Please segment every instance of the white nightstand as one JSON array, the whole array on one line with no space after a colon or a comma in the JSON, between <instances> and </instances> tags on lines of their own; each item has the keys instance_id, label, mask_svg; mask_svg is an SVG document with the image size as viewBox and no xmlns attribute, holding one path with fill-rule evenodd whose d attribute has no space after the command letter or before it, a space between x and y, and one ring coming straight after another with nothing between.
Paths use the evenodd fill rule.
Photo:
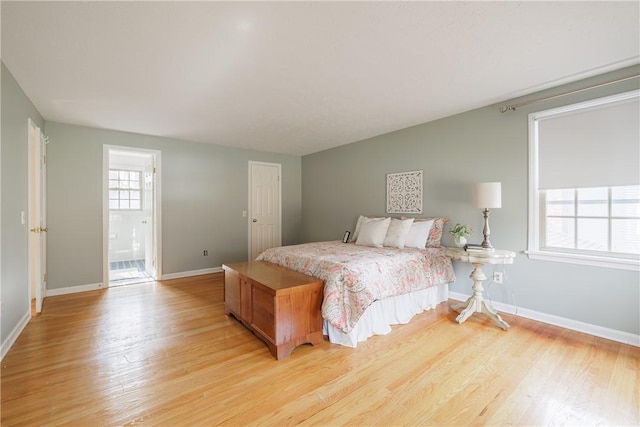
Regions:
<instances>
[{"instance_id":1,"label":"white nightstand","mask_svg":"<svg viewBox=\"0 0 640 427\"><path fill-rule=\"evenodd\" d=\"M483 297L483 289L482 282L487 279L482 269L483 266L489 264L512 264L516 255L514 252L505 250L497 250L478 253L476 252L468 252L461 248L451 248L447 247L445 252L452 260L470 263L475 267L469 277L474 282L472 287L473 293L465 302L452 305L451 308L460 313L456 319L457 322L461 324L476 312L483 313L489 317L499 326L505 330L509 328L509 326Z\"/></svg>"}]
</instances>

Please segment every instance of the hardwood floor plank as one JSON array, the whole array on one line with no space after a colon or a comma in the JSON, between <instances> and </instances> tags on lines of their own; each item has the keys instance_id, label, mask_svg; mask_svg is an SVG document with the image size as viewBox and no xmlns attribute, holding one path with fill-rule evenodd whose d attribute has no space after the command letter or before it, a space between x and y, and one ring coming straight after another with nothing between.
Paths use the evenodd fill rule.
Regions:
<instances>
[{"instance_id":1,"label":"hardwood floor plank","mask_svg":"<svg viewBox=\"0 0 640 427\"><path fill-rule=\"evenodd\" d=\"M325 342L316 346L302 345L285 359L276 362L265 345L235 319L224 315L222 274L213 274L46 298L43 314L33 318L1 363L1 421L2 426L26 425L279 425L538 425L561 424L600 425L640 425L640 352L638 348L511 316L511 330L503 331L481 316L475 314L461 326L454 321L456 314L445 304L416 316L409 324L394 326L391 334L371 338L354 349Z\"/></svg>"},{"instance_id":2,"label":"hardwood floor plank","mask_svg":"<svg viewBox=\"0 0 640 427\"><path fill-rule=\"evenodd\" d=\"M611 380L607 389L609 393L610 400L615 402L615 408L612 413L607 413L609 419L617 415L625 423L640 425L637 421L640 419L640 361L637 355L636 348L625 346L621 346L616 359ZM636 402L636 405L628 405L629 400Z\"/></svg>"}]
</instances>

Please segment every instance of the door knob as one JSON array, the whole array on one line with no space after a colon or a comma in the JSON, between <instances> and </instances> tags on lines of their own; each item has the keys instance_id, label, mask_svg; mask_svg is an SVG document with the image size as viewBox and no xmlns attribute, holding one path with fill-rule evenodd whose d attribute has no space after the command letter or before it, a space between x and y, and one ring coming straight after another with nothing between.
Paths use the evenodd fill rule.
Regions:
<instances>
[{"instance_id":1,"label":"door knob","mask_svg":"<svg viewBox=\"0 0 640 427\"><path fill-rule=\"evenodd\" d=\"M255 223L257 222L257 219L253 218L255 219L252 219L252 222Z\"/></svg>"}]
</instances>

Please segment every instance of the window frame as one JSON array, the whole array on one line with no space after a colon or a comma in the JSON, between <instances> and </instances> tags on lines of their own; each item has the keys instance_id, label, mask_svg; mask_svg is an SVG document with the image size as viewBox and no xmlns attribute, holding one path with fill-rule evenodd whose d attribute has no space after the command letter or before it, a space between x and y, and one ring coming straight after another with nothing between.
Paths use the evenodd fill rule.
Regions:
<instances>
[{"instance_id":1,"label":"window frame","mask_svg":"<svg viewBox=\"0 0 640 427\"><path fill-rule=\"evenodd\" d=\"M529 148L528 152L529 160L529 178L528 193L529 201L528 224L528 248L526 252L530 259L534 259L636 271L640 271L640 257L633 254L624 254L576 249L568 249L542 246L546 235L545 225L546 213L545 192L539 189L538 126L538 120L554 116L627 100L640 97L640 90L635 90L615 95L528 114ZM612 217L610 211L607 217L610 223ZM612 186L608 187L610 196ZM574 215L578 218L577 210ZM611 202L609 197L609 207Z\"/></svg>"}]
</instances>

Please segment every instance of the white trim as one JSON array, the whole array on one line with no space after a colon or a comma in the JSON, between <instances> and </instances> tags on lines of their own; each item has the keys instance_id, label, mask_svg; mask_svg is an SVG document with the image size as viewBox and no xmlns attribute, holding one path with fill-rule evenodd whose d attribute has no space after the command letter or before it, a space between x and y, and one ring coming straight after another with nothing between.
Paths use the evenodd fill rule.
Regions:
<instances>
[{"instance_id":1,"label":"white trim","mask_svg":"<svg viewBox=\"0 0 640 427\"><path fill-rule=\"evenodd\" d=\"M103 145L103 181L102 185L103 189L102 195L103 209L102 207L103 230L102 238L103 240L103 283L109 283L109 206L108 198L109 174L109 166L110 162L109 159L110 156L109 151L111 146L107 145Z\"/></svg>"},{"instance_id":2,"label":"white trim","mask_svg":"<svg viewBox=\"0 0 640 427\"><path fill-rule=\"evenodd\" d=\"M163 275L161 280L168 280L187 277L223 272L222 267L215 267L211 268L189 271L166 274Z\"/></svg>"},{"instance_id":3,"label":"white trim","mask_svg":"<svg viewBox=\"0 0 640 427\"><path fill-rule=\"evenodd\" d=\"M636 335L626 332L578 321L533 310L493 301L490 304L500 311L510 314L575 331L638 347L640 347L640 335ZM461 293L449 291L449 298L458 301L466 301L469 296Z\"/></svg>"},{"instance_id":4,"label":"white trim","mask_svg":"<svg viewBox=\"0 0 640 427\"><path fill-rule=\"evenodd\" d=\"M95 283L97 284L92 284L73 286L64 288L50 289L47 290L47 296L53 296L77 293L105 289L109 286L103 286L103 283ZM162 276L162 278L156 281L164 280L168 280L187 277L223 272L222 267L214 267L205 269L167 274Z\"/></svg>"},{"instance_id":5,"label":"white trim","mask_svg":"<svg viewBox=\"0 0 640 427\"><path fill-rule=\"evenodd\" d=\"M29 308L27 312L7 337L3 343L2 342L0 353L1 353L0 360L3 359L10 349L22 332L29 322L31 318L31 309L29 304Z\"/></svg>"},{"instance_id":6,"label":"white trim","mask_svg":"<svg viewBox=\"0 0 640 427\"><path fill-rule=\"evenodd\" d=\"M571 104L550 109L532 113L529 114L529 117L533 117L536 121L539 119L577 111L602 106L602 105L631 100L640 96L640 90L631 90L633 91L624 92L617 94L589 100L582 102Z\"/></svg>"},{"instance_id":7,"label":"white trim","mask_svg":"<svg viewBox=\"0 0 640 427\"><path fill-rule=\"evenodd\" d=\"M47 297L54 296L70 294L82 292L98 290L106 288L102 283L95 283L97 284L92 284L73 286L62 288L48 289L46 295Z\"/></svg>"},{"instance_id":8,"label":"white trim","mask_svg":"<svg viewBox=\"0 0 640 427\"><path fill-rule=\"evenodd\" d=\"M536 250L530 250L525 252L530 259L585 265L618 269L633 271L640 271L640 259L635 259L618 258L595 256L590 256L583 254L579 254L556 252Z\"/></svg>"},{"instance_id":9,"label":"white trim","mask_svg":"<svg viewBox=\"0 0 640 427\"><path fill-rule=\"evenodd\" d=\"M529 114L528 119L528 130L529 134L528 149L529 176L528 195L529 202L528 223L528 251L533 251L538 250L539 244L540 222L540 212L538 192L538 184L539 180L538 167L538 144L533 142L537 137L537 120L533 114Z\"/></svg>"},{"instance_id":10,"label":"white trim","mask_svg":"<svg viewBox=\"0 0 640 427\"><path fill-rule=\"evenodd\" d=\"M37 209L33 202L35 190L34 176L35 174L33 158L37 153L37 149L32 142L32 132L37 135L39 128L29 116L28 120L27 137L27 145L28 151L27 155L28 187L28 199L27 208L28 208L26 221L27 229L27 241L28 267L27 276L28 298L28 313L31 311L30 303L37 296L33 294L32 285L36 278L34 278L34 265L38 264L36 267L39 273L39 258L33 260L34 246L33 238L30 231L33 226L32 214Z\"/></svg>"},{"instance_id":11,"label":"white trim","mask_svg":"<svg viewBox=\"0 0 640 427\"><path fill-rule=\"evenodd\" d=\"M155 228L156 266L155 264L156 278L159 280L162 276L162 223L162 174L162 152L159 150L147 150L155 153L155 163L154 167L156 168L155 181L155 204L154 208L155 222L154 226Z\"/></svg>"}]
</instances>

